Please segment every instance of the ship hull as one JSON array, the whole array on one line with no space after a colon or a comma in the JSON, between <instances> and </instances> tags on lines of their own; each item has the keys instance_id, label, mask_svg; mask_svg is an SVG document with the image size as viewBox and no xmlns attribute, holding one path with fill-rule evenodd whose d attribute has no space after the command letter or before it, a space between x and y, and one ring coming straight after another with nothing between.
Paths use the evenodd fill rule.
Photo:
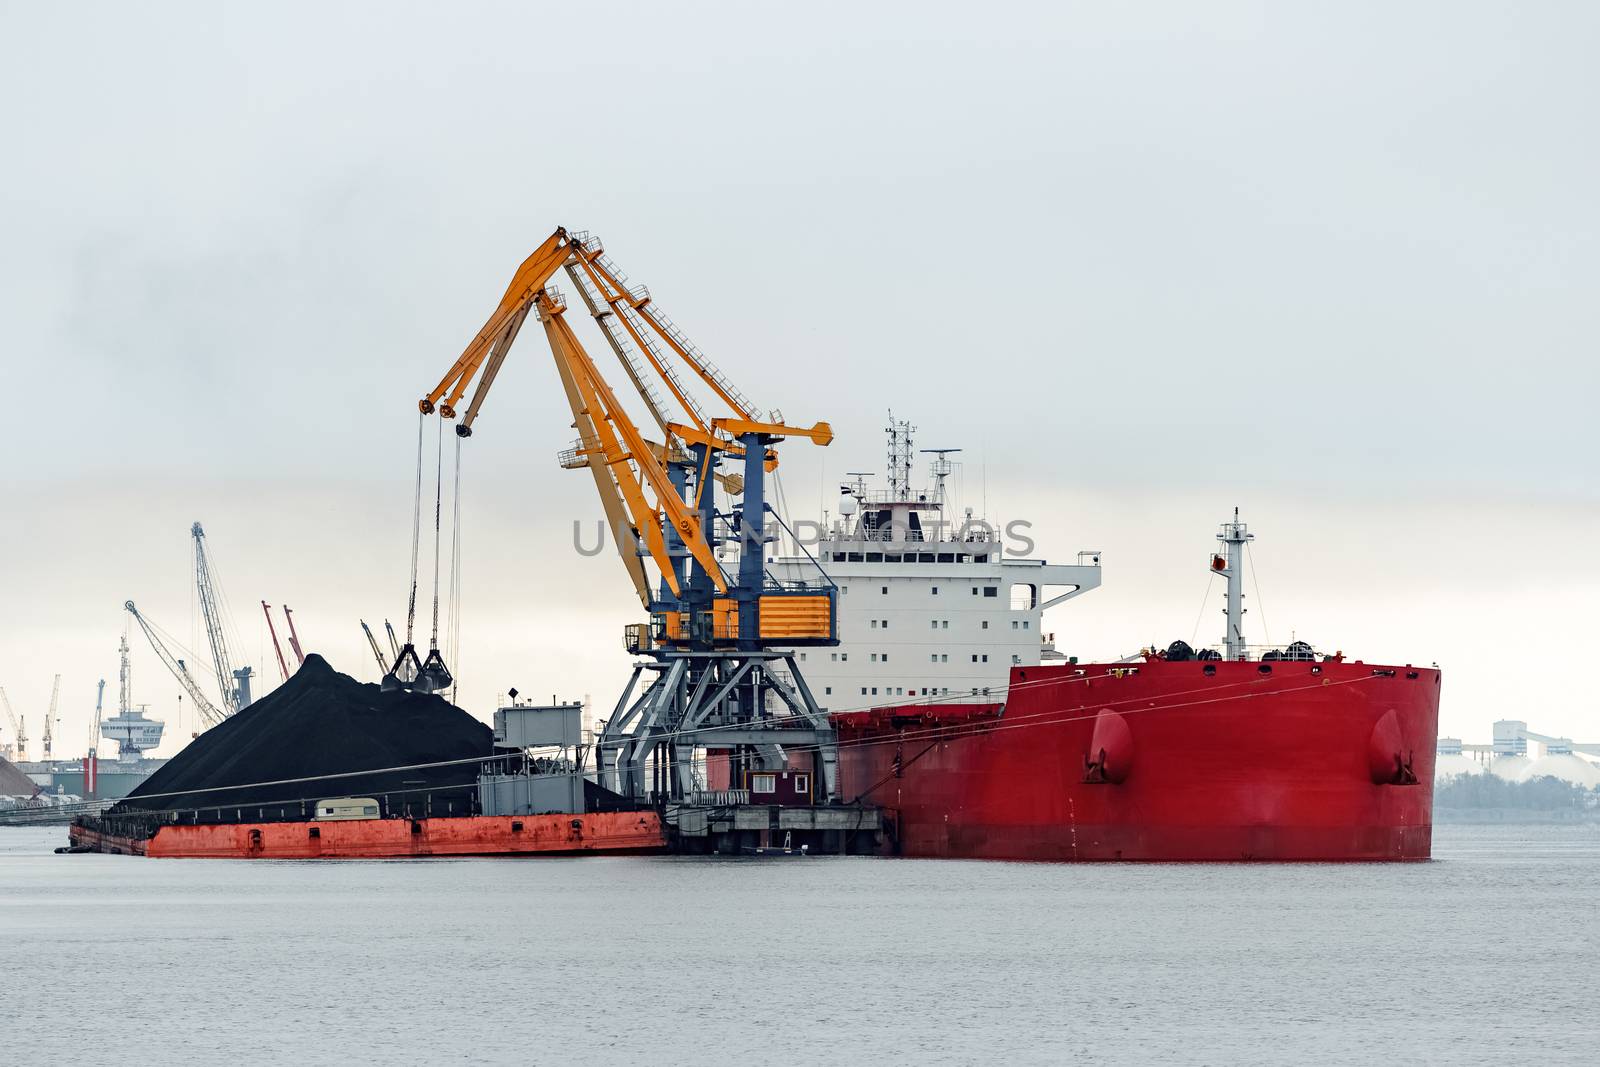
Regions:
<instances>
[{"instance_id":1,"label":"ship hull","mask_svg":"<svg viewBox=\"0 0 1600 1067\"><path fill-rule=\"evenodd\" d=\"M93 852L171 858L298 859L331 858L406 858L451 856L612 854L665 851L667 843L659 815L652 811L518 816L475 816L446 818L244 823L208 825L162 825L149 838L118 832L112 825L93 819L79 820L69 829L72 847Z\"/></svg>"},{"instance_id":2,"label":"ship hull","mask_svg":"<svg viewBox=\"0 0 1600 1067\"><path fill-rule=\"evenodd\" d=\"M1440 686L1438 670L1338 662L1151 662L1013 669L1004 705L916 705L839 715L841 788L846 798L883 806L895 831L894 850L905 856L1068 861L1393 861L1427 860L1431 853L1432 785Z\"/></svg>"}]
</instances>

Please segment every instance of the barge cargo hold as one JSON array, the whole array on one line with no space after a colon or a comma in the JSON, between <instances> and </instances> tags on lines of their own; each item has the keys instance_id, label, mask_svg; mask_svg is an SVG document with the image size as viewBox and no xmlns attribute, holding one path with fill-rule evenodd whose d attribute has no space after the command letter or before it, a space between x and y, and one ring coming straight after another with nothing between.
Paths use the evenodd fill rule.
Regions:
<instances>
[{"instance_id":1,"label":"barge cargo hold","mask_svg":"<svg viewBox=\"0 0 1600 1067\"><path fill-rule=\"evenodd\" d=\"M653 811L513 816L482 816L177 825L165 823L146 835L128 822L111 819L81 819L71 826L68 837L74 850L168 858L303 859L326 858L370 859L383 858L648 853L666 851L667 839L659 816Z\"/></svg>"}]
</instances>

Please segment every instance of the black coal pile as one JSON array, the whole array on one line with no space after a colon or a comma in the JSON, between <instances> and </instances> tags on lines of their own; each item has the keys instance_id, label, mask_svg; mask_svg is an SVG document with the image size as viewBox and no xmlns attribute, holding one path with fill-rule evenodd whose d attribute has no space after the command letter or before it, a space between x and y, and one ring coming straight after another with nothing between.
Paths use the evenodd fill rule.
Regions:
<instances>
[{"instance_id":1,"label":"black coal pile","mask_svg":"<svg viewBox=\"0 0 1600 1067\"><path fill-rule=\"evenodd\" d=\"M492 729L437 695L400 690L386 692L337 672L321 656L310 654L294 677L270 694L201 735L108 813L113 816L168 811L167 821L208 823L303 818L317 799L352 796L379 798L385 815L467 814L474 810L479 761L493 756Z\"/></svg>"}]
</instances>

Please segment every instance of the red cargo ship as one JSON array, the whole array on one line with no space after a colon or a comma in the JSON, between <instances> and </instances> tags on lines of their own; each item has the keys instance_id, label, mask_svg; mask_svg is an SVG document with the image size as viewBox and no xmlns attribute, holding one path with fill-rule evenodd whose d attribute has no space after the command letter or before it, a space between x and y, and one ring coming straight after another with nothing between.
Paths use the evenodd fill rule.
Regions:
<instances>
[{"instance_id":1,"label":"red cargo ship","mask_svg":"<svg viewBox=\"0 0 1600 1067\"><path fill-rule=\"evenodd\" d=\"M1441 678L1438 669L1374 665L1317 654L1303 642L1253 656L1242 641L1241 549L1252 537L1236 516L1219 534L1228 554L1214 557L1212 569L1229 580L1226 651L1192 650L1183 641L1130 662L1013 667L1002 700L956 704L914 703L836 715L842 794L884 808L901 855L1025 860L1272 861L1424 860L1430 857L1433 770Z\"/></svg>"}]
</instances>

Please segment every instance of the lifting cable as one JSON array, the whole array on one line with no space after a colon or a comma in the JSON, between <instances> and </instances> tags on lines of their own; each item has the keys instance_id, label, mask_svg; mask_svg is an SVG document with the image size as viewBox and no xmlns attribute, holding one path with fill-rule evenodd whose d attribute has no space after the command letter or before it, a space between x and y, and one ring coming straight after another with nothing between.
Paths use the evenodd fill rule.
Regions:
<instances>
[{"instance_id":1,"label":"lifting cable","mask_svg":"<svg viewBox=\"0 0 1600 1067\"><path fill-rule=\"evenodd\" d=\"M444 421L441 417L439 421L438 440L436 456L436 488L434 542L434 568L430 652L436 652L438 648L441 533L442 489L442 448Z\"/></svg>"},{"instance_id":2,"label":"lifting cable","mask_svg":"<svg viewBox=\"0 0 1600 1067\"><path fill-rule=\"evenodd\" d=\"M419 412L417 456L415 480L410 579L406 633L406 646L412 646L415 615L418 574L421 492L423 465L423 437L425 426L425 415Z\"/></svg>"},{"instance_id":3,"label":"lifting cable","mask_svg":"<svg viewBox=\"0 0 1600 1067\"><path fill-rule=\"evenodd\" d=\"M447 646L449 662L459 668L461 548L461 452L462 438L458 435L455 440L455 461L453 499L452 550L448 604ZM453 682L451 689L451 702L455 703L456 687Z\"/></svg>"}]
</instances>

